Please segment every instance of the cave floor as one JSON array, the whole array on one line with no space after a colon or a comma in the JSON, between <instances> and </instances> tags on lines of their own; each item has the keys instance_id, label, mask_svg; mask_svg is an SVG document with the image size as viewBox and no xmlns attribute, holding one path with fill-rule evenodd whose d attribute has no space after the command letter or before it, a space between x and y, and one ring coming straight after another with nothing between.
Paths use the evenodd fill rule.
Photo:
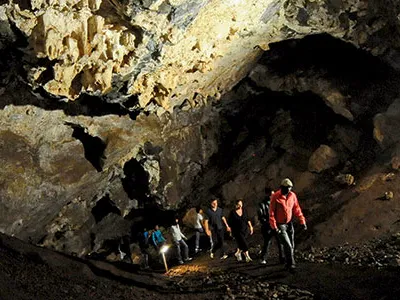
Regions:
<instances>
[{"instance_id":1,"label":"cave floor","mask_svg":"<svg viewBox=\"0 0 400 300\"><path fill-rule=\"evenodd\" d=\"M282 265L274 264L274 258L266 266L260 265L258 260L249 263L238 262L231 256L224 261L210 259L206 253L199 255L190 263L180 266L172 266L167 274L161 268L149 271L140 270L136 266L123 263L117 264L100 261L84 260L71 257L27 244L15 239L0 235L0 300L23 299L172 299L251 299L311 299L298 296L282 297L251 292L254 287L267 284L271 289L275 284L287 286L291 289L305 290L307 295L313 294L315 299L400 299L400 290L398 269L362 267L334 264L300 263L295 273L286 272Z\"/></svg>"}]
</instances>

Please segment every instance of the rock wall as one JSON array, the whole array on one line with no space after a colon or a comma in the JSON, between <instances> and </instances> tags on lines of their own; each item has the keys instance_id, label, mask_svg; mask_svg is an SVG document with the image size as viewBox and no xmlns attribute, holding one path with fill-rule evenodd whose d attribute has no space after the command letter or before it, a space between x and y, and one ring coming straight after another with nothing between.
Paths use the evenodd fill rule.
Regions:
<instances>
[{"instance_id":1,"label":"rock wall","mask_svg":"<svg viewBox=\"0 0 400 300\"><path fill-rule=\"evenodd\" d=\"M2 166L0 173L0 231L20 238L82 256L101 246L102 241L115 238L128 233L130 225L125 222L133 210L151 205L172 210L203 203L213 194L223 196L228 202L239 196L259 200L266 182L275 187L280 176L296 176L299 190L314 180L316 175L307 170L309 158L322 142L296 145L303 137L298 131L297 118L286 109L276 111L267 117L257 113L257 107L249 105L248 97L257 95L261 91L245 87L236 94L226 94L251 71L250 80L257 88L287 93L308 92L318 96L337 114L352 122L385 110L389 104L386 96L378 106L373 100L379 91L340 82L337 75L332 81L326 70L298 65L302 60L296 54L286 66L296 66L294 73L278 70L282 64L273 43L323 33L339 38L380 57L393 71L398 69L398 16L400 9L396 1L321 0L269 1L244 0L218 1L194 0L147 0L33 1L3 1L0 7L0 155ZM360 139L361 132L348 124L340 125L333 132L328 145L338 152L339 168L359 146L357 141L348 143L350 133ZM259 127L268 132L262 139L254 135L253 117L259 118ZM364 93L355 101L351 89ZM265 50L272 55L259 61ZM280 104L279 97L265 100ZM236 150L234 157L230 156L230 145ZM295 41L288 46L297 49L299 43ZM336 162L324 168L336 168ZM295 167L295 160L303 162Z\"/></svg>"}]
</instances>

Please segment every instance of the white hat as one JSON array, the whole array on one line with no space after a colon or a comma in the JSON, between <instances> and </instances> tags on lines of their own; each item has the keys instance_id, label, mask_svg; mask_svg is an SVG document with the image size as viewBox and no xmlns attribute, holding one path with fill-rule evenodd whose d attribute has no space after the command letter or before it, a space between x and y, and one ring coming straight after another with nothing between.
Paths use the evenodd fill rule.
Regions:
<instances>
[{"instance_id":1,"label":"white hat","mask_svg":"<svg viewBox=\"0 0 400 300\"><path fill-rule=\"evenodd\" d=\"M281 186L286 187L293 187L293 183L292 182L289 178L286 178L282 180L281 185Z\"/></svg>"}]
</instances>

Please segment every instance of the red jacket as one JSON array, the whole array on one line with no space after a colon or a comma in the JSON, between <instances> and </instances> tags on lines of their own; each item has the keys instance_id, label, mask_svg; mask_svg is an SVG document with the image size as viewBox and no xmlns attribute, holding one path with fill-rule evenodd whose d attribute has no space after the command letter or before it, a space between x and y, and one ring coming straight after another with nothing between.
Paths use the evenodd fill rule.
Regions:
<instances>
[{"instance_id":1,"label":"red jacket","mask_svg":"<svg viewBox=\"0 0 400 300\"><path fill-rule=\"evenodd\" d=\"M305 218L300 208L296 194L294 192L290 192L287 196L282 195L280 190L272 195L271 200L270 206L269 219L270 225L273 230L277 229L277 224L284 224L289 223L292 219L292 215L296 216L300 220L300 224L305 224L306 222Z\"/></svg>"}]
</instances>

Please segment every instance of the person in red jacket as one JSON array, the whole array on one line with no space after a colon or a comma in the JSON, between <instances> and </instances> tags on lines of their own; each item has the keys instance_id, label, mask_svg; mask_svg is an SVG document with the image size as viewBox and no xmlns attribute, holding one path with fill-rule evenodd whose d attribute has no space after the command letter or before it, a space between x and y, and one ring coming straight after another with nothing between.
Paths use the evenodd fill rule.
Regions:
<instances>
[{"instance_id":1,"label":"person in red jacket","mask_svg":"<svg viewBox=\"0 0 400 300\"><path fill-rule=\"evenodd\" d=\"M285 178L281 183L280 189L272 195L271 199L269 215L269 222L272 229L276 231L279 239L284 248L286 263L286 267L290 270L295 269L294 250L294 230L292 220L293 215L298 218L304 230L307 229L306 221L299 204L296 194L291 191L293 184L289 178Z\"/></svg>"}]
</instances>

